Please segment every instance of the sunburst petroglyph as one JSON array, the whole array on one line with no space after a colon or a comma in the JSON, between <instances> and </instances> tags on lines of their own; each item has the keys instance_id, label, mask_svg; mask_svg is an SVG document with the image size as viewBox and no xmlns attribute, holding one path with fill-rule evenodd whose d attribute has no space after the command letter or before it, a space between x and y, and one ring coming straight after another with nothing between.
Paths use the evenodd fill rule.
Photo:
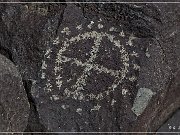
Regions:
<instances>
[{"instance_id":1,"label":"sunburst petroglyph","mask_svg":"<svg viewBox=\"0 0 180 135\"><path fill-rule=\"evenodd\" d=\"M93 100L97 101L101 101L111 93L116 91L118 87L123 81L125 78L132 82L136 81L137 77L135 76L127 76L131 64L134 70L140 70L140 66L135 63L129 63L131 57L139 57L138 54L134 50L131 54L126 50L126 46L133 46L133 40L136 38L131 35L128 37L126 43L120 41L126 36L123 30L113 27L107 27L102 24L102 19L99 19L99 21L90 21L86 27L87 31L83 30L85 29L82 24L77 24L74 29L75 29L79 32L75 35L71 36L71 28L67 27L62 28L61 33L58 37L53 40L52 46L59 49L55 51L49 47L46 52L44 56L44 60L42 63L42 67L41 80L46 79L47 81L43 91L52 95L50 99L55 101L58 100L70 98L78 101L85 102L91 101ZM109 83L107 86L98 91L89 90L87 86L92 74L100 75L109 77L111 81L105 83ZM87 46L86 41L92 41L88 51L84 52L87 59L83 60L81 57L69 56L67 54L68 51L71 50L71 54L78 52L69 48L77 47L77 49L79 44L86 47ZM106 53L111 54L116 53L116 58L118 63L121 63L121 66L115 68L110 66L106 66L106 65L102 59L105 57ZM75 69L71 69L69 73L64 70L67 68L71 68L70 65L81 69L81 73L76 73ZM59 89L61 92L61 97L59 97L58 93L53 93L53 89ZM50 66L46 63L51 63L50 67L53 70L51 75L47 70ZM99 110L101 108L97 103L98 109L95 105L91 110ZM64 78L63 74L70 74L73 76ZM103 49L104 45L104 40L106 40L107 47ZM102 47L105 55L101 56ZM102 62L98 64L97 59L102 60ZM98 83L98 78L94 78L94 81ZM112 102L113 106L116 102L113 98ZM111 57L109 54L105 60ZM51 58L51 55L54 55L54 59ZM52 79L47 76L55 77ZM55 83L52 83L53 80ZM74 81L74 83L70 82ZM93 28L96 27L96 29Z\"/></svg>"}]
</instances>

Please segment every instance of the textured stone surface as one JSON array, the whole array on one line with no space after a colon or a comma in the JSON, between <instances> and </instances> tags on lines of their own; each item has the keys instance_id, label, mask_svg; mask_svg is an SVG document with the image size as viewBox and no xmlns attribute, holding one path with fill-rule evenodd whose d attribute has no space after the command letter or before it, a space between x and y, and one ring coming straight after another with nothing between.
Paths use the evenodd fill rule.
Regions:
<instances>
[{"instance_id":1,"label":"textured stone surface","mask_svg":"<svg viewBox=\"0 0 180 135\"><path fill-rule=\"evenodd\" d=\"M165 73L163 76L166 78L163 82L161 87L159 87L163 89L156 94L157 95L150 104L145 111L139 118L135 124L135 129L132 130L138 129L138 127L143 127L137 131L156 131L165 120L175 111L179 108L180 104L179 91L179 84L180 86L179 77L179 66L180 68L179 61L180 52L179 47L179 37L178 39L179 31L179 8L180 4L155 4L155 5L161 12L162 27L158 30L158 34L156 38L160 47L162 51L163 59L163 63L162 70L166 69ZM160 69L155 67L154 69ZM156 65L160 65L162 64L158 64ZM168 76L166 75L169 74Z\"/></svg>"},{"instance_id":2,"label":"textured stone surface","mask_svg":"<svg viewBox=\"0 0 180 135\"><path fill-rule=\"evenodd\" d=\"M141 55L134 50L139 45L131 43L136 39L129 33L125 32L121 26L116 27L116 25L112 22L108 22L102 17L85 18L82 13L82 10L77 7L73 4L69 4L65 10L62 23L59 29L58 36L50 43L44 56L41 73L40 75L41 79L37 84L39 89L32 92L37 102L38 109L42 123L44 123L48 129L56 131L118 131L129 122L133 120L129 105L133 100L130 99L132 87L137 78L137 73L139 70L139 65L136 63L137 55ZM122 89L128 91L122 96ZM124 117L125 122L120 119L118 115ZM129 111L131 113L126 113L125 110ZM116 122L122 123L117 125ZM128 73L130 69L132 73Z\"/></svg>"},{"instance_id":3,"label":"textured stone surface","mask_svg":"<svg viewBox=\"0 0 180 135\"><path fill-rule=\"evenodd\" d=\"M62 23L59 27L57 37L52 40L46 50L42 64L41 72L39 76L41 79L37 81L36 88L32 90L33 96L35 97L41 121L47 129L55 131L140 131L156 130L159 125L163 123L164 118L157 122L155 119L157 114L151 118L147 118L147 116L155 114L151 111L146 111L155 107L162 111L163 109L159 101L161 94L169 94L163 90L168 86L166 83L173 74L165 55L159 35L162 33L157 26L161 23L161 17L157 8L153 5L141 5L141 10L146 12L146 6L152 11L155 15L149 13L140 15L135 5L120 4L114 5L100 4L99 6L95 5L80 5L81 7L79 10L74 4L69 4L65 10ZM135 116L131 109L133 105L138 89L144 87L150 89L158 94L153 96L152 100L148 100L146 108L139 117ZM111 8L116 8L116 12L110 12ZM121 12L120 8L129 8ZM136 127L136 125L140 125L145 128ZM139 19L148 16L145 20ZM152 122L150 127L147 122ZM168 102L174 102L169 98ZM136 19L130 17L132 14ZM81 12L83 7L85 12ZM122 17L127 15L127 19ZM138 18L140 23L136 22ZM109 15L113 13L113 17ZM132 12L126 12L130 10Z\"/></svg>"},{"instance_id":4,"label":"textured stone surface","mask_svg":"<svg viewBox=\"0 0 180 135\"><path fill-rule=\"evenodd\" d=\"M18 69L21 74L23 81L25 89L26 89L30 105L30 116L28 125L26 131L47 131L43 127L39 122L39 118L38 113L36 109L36 105L31 95L31 84L34 83L37 78L39 69L41 66L42 56L47 44L52 37L56 34L56 31L61 22L61 18L62 10L65 6L65 4L36 4L30 3L22 4L18 3L14 4L0 4L0 17L1 15L0 22L0 53L4 55L12 61L14 62Z\"/></svg>"},{"instance_id":5,"label":"textured stone surface","mask_svg":"<svg viewBox=\"0 0 180 135\"><path fill-rule=\"evenodd\" d=\"M137 81L141 67L141 62L148 61L149 55L147 57L147 48L152 43L156 44L153 40L136 37L138 34L127 30L123 22L117 25L115 21L106 19L102 14L97 15L93 14L84 16L81 8L79 8L73 4L68 4L63 15L63 20L59 28L57 37L52 41L50 42L42 62L42 67L40 77L36 84L37 86L32 92L37 104L38 111L42 122L49 130L58 131L128 131L129 125L138 118L131 110L139 86ZM155 83L154 86L150 85L148 87L152 86L152 91L157 92L158 90L155 85L159 85L156 78L149 76L152 80L155 79ZM152 60L156 55L152 53ZM156 53L159 53L158 48ZM155 66L158 63L154 63Z\"/></svg>"},{"instance_id":6,"label":"textured stone surface","mask_svg":"<svg viewBox=\"0 0 180 135\"><path fill-rule=\"evenodd\" d=\"M28 121L29 109L29 105L25 90L23 86L22 80L20 75L17 69L13 63L5 57L2 55L0 55L0 115L0 132L23 132L25 129L27 125Z\"/></svg>"},{"instance_id":7,"label":"textured stone surface","mask_svg":"<svg viewBox=\"0 0 180 135\"><path fill-rule=\"evenodd\" d=\"M38 69L41 65L42 54L46 47L47 43L56 33L57 28L60 24L63 5L59 4L36 4L32 3L22 4L18 3L14 4L13 3L9 4L0 4L1 14L0 27L1 35L0 33L1 41L1 47L4 48L10 52L12 57L13 62L18 66L19 70L22 75L23 79L26 80L30 79L34 80L37 76Z\"/></svg>"},{"instance_id":8,"label":"textured stone surface","mask_svg":"<svg viewBox=\"0 0 180 135\"><path fill-rule=\"evenodd\" d=\"M179 64L180 59L179 34L179 4L127 4L107 4L103 3L97 4L67 4L48 4L38 4L30 3L28 4L0 4L0 53L9 59L14 62L21 74L28 97L31 109L30 113L29 122L26 131L156 131L163 123L179 106ZM156 94L146 101L146 105L138 116L133 113L132 108L140 88L145 88L149 89ZM146 100L142 99L140 103Z\"/></svg>"},{"instance_id":9,"label":"textured stone surface","mask_svg":"<svg viewBox=\"0 0 180 135\"><path fill-rule=\"evenodd\" d=\"M180 130L180 122L179 117L180 119L180 110L179 109L174 113L173 114L161 127L158 131L159 132L179 132Z\"/></svg>"}]
</instances>

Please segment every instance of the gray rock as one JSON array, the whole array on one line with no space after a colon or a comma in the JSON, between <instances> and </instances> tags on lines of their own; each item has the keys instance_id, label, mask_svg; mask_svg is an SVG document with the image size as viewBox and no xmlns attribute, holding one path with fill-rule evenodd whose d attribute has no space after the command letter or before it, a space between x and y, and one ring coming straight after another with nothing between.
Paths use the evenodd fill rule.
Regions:
<instances>
[{"instance_id":1,"label":"gray rock","mask_svg":"<svg viewBox=\"0 0 180 135\"><path fill-rule=\"evenodd\" d=\"M91 17L86 18L83 14L82 9L73 4L68 4L63 15L63 20L58 30L57 37L50 42L49 43L43 59L39 80L34 85L32 91L33 96L37 104L37 108L41 122L48 130L55 131L125 131L128 124L135 120L134 114L131 110L134 97L137 92L136 85L139 69L140 71L140 66L138 62L139 57L144 54L140 47L142 39L138 39L133 34L128 32L121 24L117 25L113 20L109 21L102 15L91 15Z\"/></svg>"},{"instance_id":2,"label":"gray rock","mask_svg":"<svg viewBox=\"0 0 180 135\"><path fill-rule=\"evenodd\" d=\"M161 13L161 17L162 23L161 27L159 27L158 33L156 36L156 44L152 44L153 47L149 48L149 53L155 52L148 60L145 67L148 67L143 69L145 72L140 73L140 87L147 87L157 93L147 107L139 119L133 124L134 126L133 130L140 131L156 131L168 118L175 111L180 107L180 95L179 88L180 84L179 80L180 74L180 44L179 46L180 41L178 37L180 33L179 28L180 25L179 20L179 13L178 15L179 9L180 4L169 4L166 3L162 4L154 4ZM153 85L156 90L155 91L152 87ZM150 75L146 75L146 71L148 74ZM156 64L154 65L150 63Z\"/></svg>"},{"instance_id":3,"label":"gray rock","mask_svg":"<svg viewBox=\"0 0 180 135\"><path fill-rule=\"evenodd\" d=\"M180 120L179 122L180 115L180 111L179 108L176 112L169 116L171 117L158 129L158 132L179 132L180 130Z\"/></svg>"},{"instance_id":4,"label":"gray rock","mask_svg":"<svg viewBox=\"0 0 180 135\"><path fill-rule=\"evenodd\" d=\"M31 79L35 80L41 64L43 51L45 51L46 46L49 40L56 35L56 31L62 19L61 15L65 6L61 4L38 4L30 3L22 4L18 3L14 4L0 4L0 15L2 19L0 21L0 34L1 40L0 38L1 47L9 51L13 62L17 65L20 73L25 81Z\"/></svg>"},{"instance_id":5,"label":"gray rock","mask_svg":"<svg viewBox=\"0 0 180 135\"><path fill-rule=\"evenodd\" d=\"M31 111L27 131L46 131L47 129L51 131L152 131L156 131L164 121L168 118L170 114L180 106L179 84L178 71L180 66L179 25L179 4L136 4L132 3L116 4L109 3L93 4L82 4L68 5L64 13L65 4L0 4L0 52L13 61L17 66L25 83L26 89L31 106ZM148 88L157 93L149 100L142 99L141 101L149 101L143 109L140 109L141 114L137 117L131 109L136 98L139 88ZM120 48L117 48L118 44L117 40L120 40ZM105 32L110 34L103 36ZM117 71L121 71L120 77ZM113 84L114 78L117 82Z\"/></svg>"},{"instance_id":6,"label":"gray rock","mask_svg":"<svg viewBox=\"0 0 180 135\"><path fill-rule=\"evenodd\" d=\"M31 91L31 83L37 80L40 67L41 67L42 57L48 43L51 38L54 39L58 28L62 19L62 15L65 4L45 4L23 3L25 4L20 3L12 4L0 4L0 54L4 55L12 61L17 66L18 70L21 75L29 100L30 106L30 116L28 124L26 131L31 131L29 132L38 131L47 131L43 127L39 122L39 117L38 113L36 109L36 105L31 95L30 89Z\"/></svg>"},{"instance_id":7,"label":"gray rock","mask_svg":"<svg viewBox=\"0 0 180 135\"><path fill-rule=\"evenodd\" d=\"M0 55L0 115L0 131L3 132L23 132L25 129L28 121L29 111L29 105L27 97L25 90L23 86L22 79L16 67L12 62L2 55Z\"/></svg>"}]
</instances>

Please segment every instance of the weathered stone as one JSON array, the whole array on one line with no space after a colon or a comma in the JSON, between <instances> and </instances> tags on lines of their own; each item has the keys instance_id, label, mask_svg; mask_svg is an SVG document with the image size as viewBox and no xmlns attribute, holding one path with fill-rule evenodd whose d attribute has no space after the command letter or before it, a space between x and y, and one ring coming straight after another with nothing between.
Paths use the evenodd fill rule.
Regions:
<instances>
[{"instance_id":1,"label":"weathered stone","mask_svg":"<svg viewBox=\"0 0 180 135\"><path fill-rule=\"evenodd\" d=\"M24 84L31 83L35 82L38 77L38 72L41 66L41 63L44 51L50 39L55 37L58 28L62 19L62 15L65 4L46 4L38 3L40 4L28 3L18 3L14 4L13 2L9 4L0 4L0 54L4 55L15 63L22 77ZM47 131L43 127L39 122L39 118L38 113L36 109L36 105L31 95L31 85L27 87L29 88L25 88L27 92L30 105L30 116L28 125L26 131Z\"/></svg>"},{"instance_id":2,"label":"weathered stone","mask_svg":"<svg viewBox=\"0 0 180 135\"><path fill-rule=\"evenodd\" d=\"M109 3L95 3L68 5L63 15L65 5L61 4L38 4L0 4L0 11L1 16L0 25L0 53L4 55L15 63L23 78L25 87L28 94L29 101L31 105L31 110L28 127L26 131L122 131L156 131L165 120L180 106L179 97L179 74L178 70L180 66L179 27L179 4L149 4L125 3L121 4ZM131 109L140 88L147 88L157 95L152 96L151 100L147 100L146 105L140 112L137 117ZM27 87L25 85L29 82L33 84ZM146 99L142 98L141 102Z\"/></svg>"},{"instance_id":3,"label":"weathered stone","mask_svg":"<svg viewBox=\"0 0 180 135\"><path fill-rule=\"evenodd\" d=\"M105 3L100 2L102 3L93 4L95 3L84 3L76 4L82 6L83 8L85 17L86 16L91 17L93 13L94 14L101 14L105 16L107 20L116 20L116 22L120 22L125 25L125 29L126 29L135 35L136 37L151 38L156 36L156 29L161 23L161 19L160 15L161 15L159 11L153 4L148 3L111 3L109 2L111 1L107 0L108 3L104 2ZM88 2L90 2L87 0L83 0ZM100 1L102 0L98 0Z\"/></svg>"},{"instance_id":4,"label":"weathered stone","mask_svg":"<svg viewBox=\"0 0 180 135\"><path fill-rule=\"evenodd\" d=\"M131 25L137 18L130 18L130 25L128 25L128 29L133 31L137 37L144 37L153 35L152 41L150 42L145 39L139 41L143 42L143 46L140 46L145 53L145 54L141 56L139 60L141 69L138 76L137 87L138 88L146 87L157 93L152 99L142 114L132 123L132 127L127 130L130 131L139 131L143 132L150 131L156 131L160 126L176 109L180 107L179 84L179 71L180 67L179 60L180 54L179 37L178 39L179 31L179 4L172 4L163 3L159 4L147 4L143 5L139 4L125 4L124 7L129 6L125 12L118 12L122 15L124 13L125 16L131 16L131 13L136 16L137 12L138 17L142 18L147 17L150 23L142 23L135 25ZM102 7L109 4L104 4L100 3L101 6L98 10L98 6L93 6L93 3L90 7L88 4L82 5L84 9L87 14L91 11L99 11L95 13L95 14L102 10ZM131 6L134 9L129 9L137 11L136 13L133 12L126 12ZM118 6L111 4L114 9L118 10ZM125 20L122 18L117 16L116 20ZM104 11L107 17L109 10ZM151 33L148 36L146 32ZM146 26L140 24L148 24ZM111 9L109 5L108 10ZM139 25L138 29L135 28ZM151 31L152 29L153 27L154 31ZM146 27L142 29L141 27ZM151 29L150 31L146 29Z\"/></svg>"},{"instance_id":5,"label":"weathered stone","mask_svg":"<svg viewBox=\"0 0 180 135\"><path fill-rule=\"evenodd\" d=\"M63 16L63 20L59 28L57 37L52 41L50 42L42 62L42 66L41 73L34 89L31 90L37 104L37 106L41 121L46 127L48 129L54 131L125 131L128 125L135 120L135 116L131 110L137 91L136 86L138 74L140 69L139 58L145 55L144 51L140 48L142 40L134 36L133 33L129 33L121 24L117 25L114 21L107 21L103 15L96 16L92 14L91 18L85 18L81 9L73 4L68 4Z\"/></svg>"},{"instance_id":6,"label":"weathered stone","mask_svg":"<svg viewBox=\"0 0 180 135\"><path fill-rule=\"evenodd\" d=\"M158 130L158 132L179 132L180 130L180 120L179 122L180 114L180 110L179 109L174 113L173 114Z\"/></svg>"},{"instance_id":7,"label":"weathered stone","mask_svg":"<svg viewBox=\"0 0 180 135\"><path fill-rule=\"evenodd\" d=\"M29 106L27 96L25 90L23 86L22 79L16 67L12 62L2 55L0 55L0 115L0 132L23 132L25 129L27 125L29 113Z\"/></svg>"},{"instance_id":8,"label":"weathered stone","mask_svg":"<svg viewBox=\"0 0 180 135\"><path fill-rule=\"evenodd\" d=\"M162 51L161 55L162 56L155 59L154 62L158 63L156 67L155 65L154 68L162 72L158 72L153 75L153 71L150 76L156 76L160 75L159 78L164 78L163 81L160 79L161 83L158 82L156 86L160 90L149 104L139 119L134 123L133 130L131 131L155 131L167 120L170 115L180 107L180 94L179 90L180 82L179 83L180 77L179 79L180 74L179 70L180 68L179 59L180 55L179 40L178 36L180 32L179 31L179 15L177 14L179 11L179 4L155 4L155 5L161 12L162 24L163 24L159 29L159 33L156 38L158 44ZM161 59L164 60L161 62L157 62ZM151 80L148 82L150 83L155 82ZM144 83L146 85L149 83ZM151 87L148 88L152 89Z\"/></svg>"},{"instance_id":9,"label":"weathered stone","mask_svg":"<svg viewBox=\"0 0 180 135\"><path fill-rule=\"evenodd\" d=\"M0 22L0 34L1 40L0 38L1 47L9 51L13 62L17 65L20 72L24 80L36 80L39 69L41 65L42 57L49 40L54 38L56 34L57 30L62 18L62 13L65 5L61 4L41 4L27 3L23 4L19 3L14 4L12 3L10 4L1 4L0 7L1 12L0 13L1 17Z\"/></svg>"}]
</instances>

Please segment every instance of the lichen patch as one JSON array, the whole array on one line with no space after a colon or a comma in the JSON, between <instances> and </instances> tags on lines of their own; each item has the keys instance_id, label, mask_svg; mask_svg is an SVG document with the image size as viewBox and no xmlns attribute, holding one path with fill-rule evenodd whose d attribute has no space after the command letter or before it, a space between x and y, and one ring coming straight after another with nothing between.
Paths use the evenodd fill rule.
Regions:
<instances>
[{"instance_id":1,"label":"lichen patch","mask_svg":"<svg viewBox=\"0 0 180 135\"><path fill-rule=\"evenodd\" d=\"M153 90L146 88L140 88L138 91L136 98L135 98L133 106L131 110L138 116L142 114L149 102L152 97L155 93L151 91Z\"/></svg>"}]
</instances>

